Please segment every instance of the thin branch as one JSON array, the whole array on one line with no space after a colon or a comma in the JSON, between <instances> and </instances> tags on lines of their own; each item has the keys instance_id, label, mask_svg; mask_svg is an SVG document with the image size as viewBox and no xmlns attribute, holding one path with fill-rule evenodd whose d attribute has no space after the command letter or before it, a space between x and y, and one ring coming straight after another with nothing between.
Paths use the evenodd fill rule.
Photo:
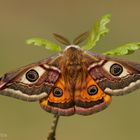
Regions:
<instances>
[{"instance_id":1,"label":"thin branch","mask_svg":"<svg viewBox=\"0 0 140 140\"><path fill-rule=\"evenodd\" d=\"M55 138L56 132L58 121L60 116L56 115L54 115L54 117L51 127L51 129L48 136L47 140L57 140Z\"/></svg>"}]
</instances>

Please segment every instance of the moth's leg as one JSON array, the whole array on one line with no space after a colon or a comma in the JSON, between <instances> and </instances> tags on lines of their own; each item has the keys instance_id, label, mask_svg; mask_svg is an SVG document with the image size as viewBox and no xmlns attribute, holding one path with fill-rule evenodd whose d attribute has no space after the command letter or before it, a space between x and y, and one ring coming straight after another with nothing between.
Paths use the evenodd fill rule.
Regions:
<instances>
[{"instance_id":1,"label":"moth's leg","mask_svg":"<svg viewBox=\"0 0 140 140\"><path fill-rule=\"evenodd\" d=\"M50 129L49 135L47 139L48 140L56 140L55 137L57 127L58 121L60 116L58 115L54 115L54 117L51 127L51 131Z\"/></svg>"}]
</instances>

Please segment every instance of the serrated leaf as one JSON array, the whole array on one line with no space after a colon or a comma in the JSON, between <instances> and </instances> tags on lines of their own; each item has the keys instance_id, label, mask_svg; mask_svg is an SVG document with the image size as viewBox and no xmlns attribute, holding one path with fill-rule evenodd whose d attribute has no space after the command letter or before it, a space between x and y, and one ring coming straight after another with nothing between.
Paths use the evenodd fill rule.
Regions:
<instances>
[{"instance_id":1,"label":"serrated leaf","mask_svg":"<svg viewBox=\"0 0 140 140\"><path fill-rule=\"evenodd\" d=\"M46 48L47 49L54 51L61 51L61 47L58 45L52 42L45 39L39 38L33 38L29 39L25 42L29 45L42 46Z\"/></svg>"},{"instance_id":2,"label":"serrated leaf","mask_svg":"<svg viewBox=\"0 0 140 140\"><path fill-rule=\"evenodd\" d=\"M106 26L108 22L109 24L111 15L109 14L106 15L101 18L101 20L97 21L95 25L94 24L89 35L89 37L88 37L86 42L84 46L82 46L83 49L88 50L92 49L96 44L98 40L99 42L99 39L103 36L108 32L109 32L109 30Z\"/></svg>"},{"instance_id":3,"label":"serrated leaf","mask_svg":"<svg viewBox=\"0 0 140 140\"><path fill-rule=\"evenodd\" d=\"M121 46L115 49L114 49L111 50L102 54L112 56L117 55L128 55L133 53L137 50L140 49L140 42L135 42L133 43L129 43Z\"/></svg>"}]
</instances>

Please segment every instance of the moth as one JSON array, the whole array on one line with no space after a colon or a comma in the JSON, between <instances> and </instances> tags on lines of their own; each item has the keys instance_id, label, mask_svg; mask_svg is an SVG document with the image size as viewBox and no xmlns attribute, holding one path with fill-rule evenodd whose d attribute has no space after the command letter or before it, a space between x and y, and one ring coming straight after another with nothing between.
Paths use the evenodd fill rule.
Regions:
<instances>
[{"instance_id":1,"label":"moth","mask_svg":"<svg viewBox=\"0 0 140 140\"><path fill-rule=\"evenodd\" d=\"M61 116L69 116L75 114L85 115L89 115L100 111L106 108L111 102L112 96L124 95L128 93L132 92L140 87L140 63L131 62L93 53L84 50L77 45L79 42L79 38L75 40L75 45L71 45L67 40L62 37L56 35L66 46L63 51L54 56L26 66L21 68L17 70L6 74L0 78L0 94L3 95L13 97L21 100L33 102L34 101L39 101L40 106L45 110L56 115Z\"/></svg>"}]
</instances>

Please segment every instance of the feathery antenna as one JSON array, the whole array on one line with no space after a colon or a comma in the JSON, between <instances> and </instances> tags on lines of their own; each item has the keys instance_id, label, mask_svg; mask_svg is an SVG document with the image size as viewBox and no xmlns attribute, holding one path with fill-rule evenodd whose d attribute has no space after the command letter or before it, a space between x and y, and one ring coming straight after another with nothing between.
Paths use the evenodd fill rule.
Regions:
<instances>
[{"instance_id":1,"label":"feathery antenna","mask_svg":"<svg viewBox=\"0 0 140 140\"><path fill-rule=\"evenodd\" d=\"M70 45L71 44L69 40L66 38L56 33L53 33L54 38L59 42L65 45Z\"/></svg>"},{"instance_id":2,"label":"feathery antenna","mask_svg":"<svg viewBox=\"0 0 140 140\"><path fill-rule=\"evenodd\" d=\"M81 43L86 40L89 34L88 30L87 32L85 32L76 37L73 41L73 44L76 45L80 44Z\"/></svg>"}]
</instances>

